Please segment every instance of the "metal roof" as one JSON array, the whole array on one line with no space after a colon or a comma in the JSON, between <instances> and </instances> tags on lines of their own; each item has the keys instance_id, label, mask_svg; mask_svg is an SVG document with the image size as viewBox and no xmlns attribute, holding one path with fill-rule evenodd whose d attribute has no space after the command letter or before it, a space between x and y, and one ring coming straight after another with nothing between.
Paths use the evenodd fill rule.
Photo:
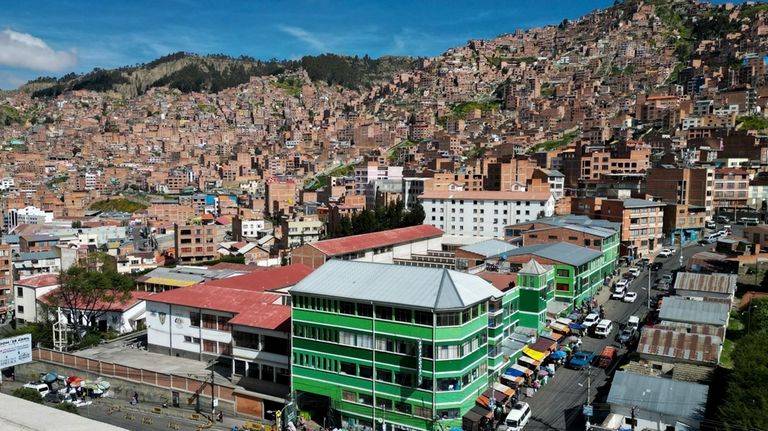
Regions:
<instances>
[{"instance_id":1,"label":"metal roof","mask_svg":"<svg viewBox=\"0 0 768 431\"><path fill-rule=\"evenodd\" d=\"M732 295L736 292L737 275L733 274L727 274L719 273L711 274L687 273L678 273L674 287L676 291L681 290L703 292L724 294L725 295Z\"/></svg>"},{"instance_id":2,"label":"metal roof","mask_svg":"<svg viewBox=\"0 0 768 431\"><path fill-rule=\"evenodd\" d=\"M340 260L329 260L288 291L292 294L297 293L336 298L359 302L370 302L433 310L451 310L462 309L490 298L497 298L503 295L490 283L477 276L446 269L427 268Z\"/></svg>"},{"instance_id":3,"label":"metal roof","mask_svg":"<svg viewBox=\"0 0 768 431\"><path fill-rule=\"evenodd\" d=\"M546 231L550 230L554 228L560 228L572 230L596 236L598 236L602 238L606 238L616 234L618 231L607 228L580 225L562 224L564 225L559 225L543 227L538 229L528 230L527 233L534 232Z\"/></svg>"},{"instance_id":4,"label":"metal roof","mask_svg":"<svg viewBox=\"0 0 768 431\"><path fill-rule=\"evenodd\" d=\"M490 240L483 241L473 244L461 247L460 249L471 253L486 257L492 257L501 255L518 247L516 246L501 240L495 239L488 239Z\"/></svg>"},{"instance_id":5,"label":"metal roof","mask_svg":"<svg viewBox=\"0 0 768 431\"><path fill-rule=\"evenodd\" d=\"M16 255L14 255L12 260L15 262L20 261L32 260L51 259L60 258L57 251L51 250L50 251L28 252L20 252Z\"/></svg>"},{"instance_id":6,"label":"metal roof","mask_svg":"<svg viewBox=\"0 0 768 431\"><path fill-rule=\"evenodd\" d=\"M524 274L539 275L544 274L550 270L551 270L551 266L543 266L533 259L532 259L522 266L522 267L518 272L518 274Z\"/></svg>"},{"instance_id":7,"label":"metal roof","mask_svg":"<svg viewBox=\"0 0 768 431\"><path fill-rule=\"evenodd\" d=\"M727 325L729 316L729 305L717 302L701 301L681 298L672 296L664 299L659 314L659 319L663 320L694 323L709 324L719 326Z\"/></svg>"},{"instance_id":8,"label":"metal roof","mask_svg":"<svg viewBox=\"0 0 768 431\"><path fill-rule=\"evenodd\" d=\"M722 344L722 340L719 336L689 333L667 329L653 327L651 328L643 328L637 349L638 353L651 355L712 365L717 365L719 361L720 348Z\"/></svg>"},{"instance_id":9,"label":"metal roof","mask_svg":"<svg viewBox=\"0 0 768 431\"><path fill-rule=\"evenodd\" d=\"M558 243L543 244L521 247L513 250L508 253L509 256L530 254L574 266L579 266L589 262L601 256L603 253L587 248L578 246L564 242L556 242Z\"/></svg>"},{"instance_id":10,"label":"metal roof","mask_svg":"<svg viewBox=\"0 0 768 431\"><path fill-rule=\"evenodd\" d=\"M617 232L621 227L621 223L600 219L592 219L584 215L566 215L564 216L557 216L538 219L529 223L546 224L554 226L562 226L569 225L586 226L596 228L610 229Z\"/></svg>"},{"instance_id":11,"label":"metal roof","mask_svg":"<svg viewBox=\"0 0 768 431\"><path fill-rule=\"evenodd\" d=\"M654 207L667 206L664 203L647 200L641 199L629 198L623 200L625 208L637 208Z\"/></svg>"},{"instance_id":12,"label":"metal roof","mask_svg":"<svg viewBox=\"0 0 768 431\"><path fill-rule=\"evenodd\" d=\"M440 237L443 235L443 231L431 225L417 225L408 227L388 230L378 232L356 235L319 241L308 244L310 246L318 250L328 256L337 256L353 252L357 252L371 249L392 246L417 241Z\"/></svg>"},{"instance_id":13,"label":"metal roof","mask_svg":"<svg viewBox=\"0 0 768 431\"><path fill-rule=\"evenodd\" d=\"M653 412L672 416L677 418L698 421L703 420L708 394L708 386L695 383L679 381L667 378L648 376L625 371L615 373L607 401L611 404L628 407L636 407L643 413Z\"/></svg>"}]
</instances>

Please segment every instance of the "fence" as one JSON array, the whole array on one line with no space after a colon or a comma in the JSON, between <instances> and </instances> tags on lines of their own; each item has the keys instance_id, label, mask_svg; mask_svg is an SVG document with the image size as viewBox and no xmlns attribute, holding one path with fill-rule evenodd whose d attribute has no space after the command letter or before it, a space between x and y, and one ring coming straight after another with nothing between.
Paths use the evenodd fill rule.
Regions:
<instances>
[{"instance_id":1,"label":"fence","mask_svg":"<svg viewBox=\"0 0 768 431\"><path fill-rule=\"evenodd\" d=\"M169 389L192 394L204 384L203 380L190 377L164 373L107 362L81 357L71 354L43 348L35 348L32 352L33 360L55 364L93 373L101 376L118 378L132 382L150 385L163 389ZM219 385L215 385L215 398L224 401L234 402L233 388ZM204 389L200 392L200 396L212 397L212 385L205 385Z\"/></svg>"}]
</instances>

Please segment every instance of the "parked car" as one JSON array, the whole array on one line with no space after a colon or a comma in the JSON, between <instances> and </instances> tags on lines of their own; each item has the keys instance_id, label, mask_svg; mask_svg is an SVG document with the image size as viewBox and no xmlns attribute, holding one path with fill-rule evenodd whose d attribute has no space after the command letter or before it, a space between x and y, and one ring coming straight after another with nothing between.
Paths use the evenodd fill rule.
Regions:
<instances>
[{"instance_id":1,"label":"parked car","mask_svg":"<svg viewBox=\"0 0 768 431\"><path fill-rule=\"evenodd\" d=\"M606 319L602 319L595 327L594 332L595 337L602 338L606 338L612 333L613 325L611 321Z\"/></svg>"},{"instance_id":2,"label":"parked car","mask_svg":"<svg viewBox=\"0 0 768 431\"><path fill-rule=\"evenodd\" d=\"M641 271L640 268L636 267L631 267L630 269L629 267L628 273L635 277L639 276Z\"/></svg>"},{"instance_id":3,"label":"parked car","mask_svg":"<svg viewBox=\"0 0 768 431\"><path fill-rule=\"evenodd\" d=\"M723 230L718 231L717 233L720 237L724 237L729 235L729 232L723 229Z\"/></svg>"},{"instance_id":4,"label":"parked car","mask_svg":"<svg viewBox=\"0 0 768 431\"><path fill-rule=\"evenodd\" d=\"M628 345L633 343L636 336L636 332L633 328L625 327L617 336L617 341L623 345Z\"/></svg>"},{"instance_id":5,"label":"parked car","mask_svg":"<svg viewBox=\"0 0 768 431\"><path fill-rule=\"evenodd\" d=\"M626 293L626 287L617 285L614 291L611 295L611 299L612 299L622 300Z\"/></svg>"},{"instance_id":6,"label":"parked car","mask_svg":"<svg viewBox=\"0 0 768 431\"><path fill-rule=\"evenodd\" d=\"M652 271L658 271L663 268L663 263L659 262L654 262L650 264L649 269Z\"/></svg>"},{"instance_id":7,"label":"parked car","mask_svg":"<svg viewBox=\"0 0 768 431\"><path fill-rule=\"evenodd\" d=\"M664 249L658 253L658 257L668 257L675 253L676 250L673 248L666 248Z\"/></svg>"},{"instance_id":8,"label":"parked car","mask_svg":"<svg viewBox=\"0 0 768 431\"><path fill-rule=\"evenodd\" d=\"M614 287L614 289L624 288L628 287L629 283L629 281L622 279L623 280L619 280Z\"/></svg>"},{"instance_id":9,"label":"parked car","mask_svg":"<svg viewBox=\"0 0 768 431\"><path fill-rule=\"evenodd\" d=\"M596 360L598 367L603 368L609 368L612 363L616 358L618 353L616 347L612 346L605 346Z\"/></svg>"},{"instance_id":10,"label":"parked car","mask_svg":"<svg viewBox=\"0 0 768 431\"><path fill-rule=\"evenodd\" d=\"M663 276L662 274L661 280L669 284L671 284L673 280L673 276L670 274L664 274Z\"/></svg>"},{"instance_id":11,"label":"parked car","mask_svg":"<svg viewBox=\"0 0 768 431\"><path fill-rule=\"evenodd\" d=\"M47 384L40 382L29 382L22 387L27 388L29 388L34 389L38 391L43 398L51 392L49 387Z\"/></svg>"},{"instance_id":12,"label":"parked car","mask_svg":"<svg viewBox=\"0 0 768 431\"><path fill-rule=\"evenodd\" d=\"M635 330L639 330L639 328L640 320L638 316L630 316L626 325L626 326Z\"/></svg>"},{"instance_id":13,"label":"parked car","mask_svg":"<svg viewBox=\"0 0 768 431\"><path fill-rule=\"evenodd\" d=\"M729 223L730 221L730 219L728 217L724 216L717 216L715 219L716 222L721 223Z\"/></svg>"},{"instance_id":14,"label":"parked car","mask_svg":"<svg viewBox=\"0 0 768 431\"><path fill-rule=\"evenodd\" d=\"M595 313L591 313L587 315L582 323L586 328L589 328L596 324L597 324L600 319L599 314Z\"/></svg>"},{"instance_id":15,"label":"parked car","mask_svg":"<svg viewBox=\"0 0 768 431\"><path fill-rule=\"evenodd\" d=\"M716 227L716 222L714 221L709 221L705 222L705 227L708 229L715 229Z\"/></svg>"},{"instance_id":16,"label":"parked car","mask_svg":"<svg viewBox=\"0 0 768 431\"><path fill-rule=\"evenodd\" d=\"M500 431L503 427L507 431L521 431L529 421L531 416L531 410L528 404L524 402L519 402L513 406L507 416L502 427L499 427Z\"/></svg>"},{"instance_id":17,"label":"parked car","mask_svg":"<svg viewBox=\"0 0 768 431\"><path fill-rule=\"evenodd\" d=\"M623 302L632 303L636 300L638 295L637 294L636 292L627 292L622 299Z\"/></svg>"},{"instance_id":18,"label":"parked car","mask_svg":"<svg viewBox=\"0 0 768 431\"><path fill-rule=\"evenodd\" d=\"M585 368L591 364L594 358L594 353L592 352L579 351L572 356L568 363L568 366L573 369L579 370Z\"/></svg>"}]
</instances>

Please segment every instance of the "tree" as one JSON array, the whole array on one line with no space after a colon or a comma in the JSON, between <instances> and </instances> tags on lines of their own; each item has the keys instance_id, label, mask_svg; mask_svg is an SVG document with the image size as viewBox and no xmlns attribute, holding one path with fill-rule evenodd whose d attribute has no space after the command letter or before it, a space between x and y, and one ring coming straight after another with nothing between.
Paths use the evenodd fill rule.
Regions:
<instances>
[{"instance_id":1,"label":"tree","mask_svg":"<svg viewBox=\"0 0 768 431\"><path fill-rule=\"evenodd\" d=\"M756 298L749 302L747 311L742 316L742 320L749 333L760 332L768 332L768 298ZM765 276L764 281L768 279L768 275Z\"/></svg>"},{"instance_id":2,"label":"tree","mask_svg":"<svg viewBox=\"0 0 768 431\"><path fill-rule=\"evenodd\" d=\"M81 340L82 330L90 327L115 304L127 301L130 297L130 293L134 285L133 279L125 275L117 273L108 263L109 257L100 253L94 253L94 257L85 264L74 265L60 275L60 287L51 294L49 301L53 306L59 307L68 312L71 317L70 323L75 333L77 341Z\"/></svg>"},{"instance_id":3,"label":"tree","mask_svg":"<svg viewBox=\"0 0 768 431\"><path fill-rule=\"evenodd\" d=\"M22 387L15 389L12 393L12 395L19 398L36 403L43 404L43 397L37 389L31 388Z\"/></svg>"},{"instance_id":4,"label":"tree","mask_svg":"<svg viewBox=\"0 0 768 431\"><path fill-rule=\"evenodd\" d=\"M719 410L719 421L723 423L725 430L762 429L768 429L768 387L764 382L768 381L768 332L761 331L744 337L739 340L732 354L734 369L731 374L728 381L725 399Z\"/></svg>"},{"instance_id":5,"label":"tree","mask_svg":"<svg viewBox=\"0 0 768 431\"><path fill-rule=\"evenodd\" d=\"M82 227L82 223L80 220L76 220L72 222L71 225L72 228L78 229Z\"/></svg>"},{"instance_id":6,"label":"tree","mask_svg":"<svg viewBox=\"0 0 768 431\"><path fill-rule=\"evenodd\" d=\"M416 202L412 207L410 211L405 215L403 222L403 226L413 226L422 224L426 216L425 212L420 202Z\"/></svg>"},{"instance_id":7,"label":"tree","mask_svg":"<svg viewBox=\"0 0 768 431\"><path fill-rule=\"evenodd\" d=\"M56 409L79 415L80 414L77 407L73 404L68 402L62 402L55 407Z\"/></svg>"}]
</instances>

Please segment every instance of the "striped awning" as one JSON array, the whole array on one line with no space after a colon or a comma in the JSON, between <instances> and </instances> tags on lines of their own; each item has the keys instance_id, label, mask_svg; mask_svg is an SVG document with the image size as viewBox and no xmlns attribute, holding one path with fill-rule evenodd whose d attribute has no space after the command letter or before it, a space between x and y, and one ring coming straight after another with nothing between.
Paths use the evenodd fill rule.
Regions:
<instances>
[{"instance_id":1,"label":"striped awning","mask_svg":"<svg viewBox=\"0 0 768 431\"><path fill-rule=\"evenodd\" d=\"M500 383L496 382L493 385L493 386L495 390L503 393L508 397L512 397L515 393L516 392L514 389Z\"/></svg>"},{"instance_id":2,"label":"striped awning","mask_svg":"<svg viewBox=\"0 0 768 431\"><path fill-rule=\"evenodd\" d=\"M506 374L504 374L500 377L506 382L510 382L507 384L513 384L511 385L519 386L523 384L525 379L521 376L513 376Z\"/></svg>"},{"instance_id":3,"label":"striped awning","mask_svg":"<svg viewBox=\"0 0 768 431\"><path fill-rule=\"evenodd\" d=\"M518 364L513 364L510 368L514 369L523 373L524 375L529 376L533 374L533 371L530 369Z\"/></svg>"},{"instance_id":4,"label":"striped awning","mask_svg":"<svg viewBox=\"0 0 768 431\"><path fill-rule=\"evenodd\" d=\"M518 362L522 365L528 368L534 369L539 366L541 365L541 361L530 358L526 356L520 356L522 357L518 358Z\"/></svg>"},{"instance_id":5,"label":"striped awning","mask_svg":"<svg viewBox=\"0 0 768 431\"><path fill-rule=\"evenodd\" d=\"M566 325L568 324L564 324L557 322L553 322L549 324L550 329L551 329L558 332L565 333L565 334L570 333L570 328Z\"/></svg>"}]
</instances>

